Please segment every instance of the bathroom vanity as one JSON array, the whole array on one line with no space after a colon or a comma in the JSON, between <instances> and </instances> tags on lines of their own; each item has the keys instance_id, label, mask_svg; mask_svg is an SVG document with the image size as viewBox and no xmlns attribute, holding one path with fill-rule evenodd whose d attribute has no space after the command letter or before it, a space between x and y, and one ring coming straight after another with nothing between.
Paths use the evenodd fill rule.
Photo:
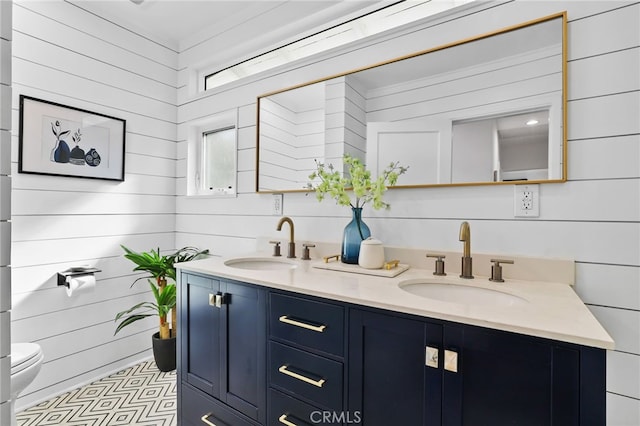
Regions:
<instances>
[{"instance_id":1,"label":"bathroom vanity","mask_svg":"<svg viewBox=\"0 0 640 426\"><path fill-rule=\"evenodd\" d=\"M402 286L422 283L457 287L462 280L453 274L436 280L431 271L412 268L393 279L313 268L313 262L254 257L232 261L214 258L179 264L179 303L178 412L180 425L284 425L347 424L382 425L605 425L606 349L613 348L613 341L567 284L511 280L498 284L479 277L464 285L477 287L482 295L497 290L506 297L458 303L420 296Z\"/></svg>"}]
</instances>

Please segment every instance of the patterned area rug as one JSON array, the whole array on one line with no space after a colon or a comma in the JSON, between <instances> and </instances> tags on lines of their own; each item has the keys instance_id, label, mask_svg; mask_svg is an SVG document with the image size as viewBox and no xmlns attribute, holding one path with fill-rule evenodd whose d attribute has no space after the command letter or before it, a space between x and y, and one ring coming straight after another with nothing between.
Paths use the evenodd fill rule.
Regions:
<instances>
[{"instance_id":1,"label":"patterned area rug","mask_svg":"<svg viewBox=\"0 0 640 426\"><path fill-rule=\"evenodd\" d=\"M126 369L100 380L32 407L18 414L17 421L19 426L55 426L66 425L99 426L173 426L177 425L176 414L176 372L163 373L158 370L152 360Z\"/></svg>"}]
</instances>

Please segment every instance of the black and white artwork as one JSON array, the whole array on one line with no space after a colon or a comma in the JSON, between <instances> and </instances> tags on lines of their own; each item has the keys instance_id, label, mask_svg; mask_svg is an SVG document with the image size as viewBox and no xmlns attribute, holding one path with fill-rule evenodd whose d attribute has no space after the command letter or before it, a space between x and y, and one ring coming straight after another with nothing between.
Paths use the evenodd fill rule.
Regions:
<instances>
[{"instance_id":1,"label":"black and white artwork","mask_svg":"<svg viewBox=\"0 0 640 426\"><path fill-rule=\"evenodd\" d=\"M85 110L21 95L20 100L20 121L19 172L123 181L124 175L125 120Z\"/></svg>"}]
</instances>

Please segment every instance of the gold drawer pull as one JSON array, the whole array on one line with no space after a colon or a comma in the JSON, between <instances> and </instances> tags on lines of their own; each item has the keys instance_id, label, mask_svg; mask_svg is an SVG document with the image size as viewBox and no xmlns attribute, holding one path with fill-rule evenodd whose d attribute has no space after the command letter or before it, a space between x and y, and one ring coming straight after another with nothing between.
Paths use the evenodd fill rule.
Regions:
<instances>
[{"instance_id":1,"label":"gold drawer pull","mask_svg":"<svg viewBox=\"0 0 640 426\"><path fill-rule=\"evenodd\" d=\"M286 364L278 368L279 372L294 378L305 382L318 387L322 387L325 382L325 379L315 380L311 379L307 377L291 371L287 369Z\"/></svg>"},{"instance_id":2,"label":"gold drawer pull","mask_svg":"<svg viewBox=\"0 0 640 426\"><path fill-rule=\"evenodd\" d=\"M384 267L386 270L390 270L396 267L398 267L399 263L399 260L392 260L385 263L384 262Z\"/></svg>"},{"instance_id":3,"label":"gold drawer pull","mask_svg":"<svg viewBox=\"0 0 640 426\"><path fill-rule=\"evenodd\" d=\"M205 414L205 415L201 417L201 421L209 426L216 426L215 424L210 422L208 419L208 418L211 414L210 412L209 414Z\"/></svg>"},{"instance_id":4,"label":"gold drawer pull","mask_svg":"<svg viewBox=\"0 0 640 426\"><path fill-rule=\"evenodd\" d=\"M279 417L279 422L287 426L298 426L294 423L291 423L293 422L287 420L287 416L288 415L284 414Z\"/></svg>"},{"instance_id":5,"label":"gold drawer pull","mask_svg":"<svg viewBox=\"0 0 640 426\"><path fill-rule=\"evenodd\" d=\"M334 259L339 262L341 254L335 254L337 255L325 256L323 257L324 263L329 263L330 260Z\"/></svg>"},{"instance_id":6,"label":"gold drawer pull","mask_svg":"<svg viewBox=\"0 0 640 426\"><path fill-rule=\"evenodd\" d=\"M279 321L288 324L303 328L322 333L325 329L328 326L324 325L317 326L298 321L291 319L288 316L284 315L279 317Z\"/></svg>"}]
</instances>

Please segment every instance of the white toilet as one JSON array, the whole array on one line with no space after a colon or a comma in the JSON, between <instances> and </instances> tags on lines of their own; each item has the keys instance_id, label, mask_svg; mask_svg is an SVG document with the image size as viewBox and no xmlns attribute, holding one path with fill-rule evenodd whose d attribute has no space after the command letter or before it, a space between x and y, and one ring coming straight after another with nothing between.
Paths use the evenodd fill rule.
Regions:
<instances>
[{"instance_id":1,"label":"white toilet","mask_svg":"<svg viewBox=\"0 0 640 426\"><path fill-rule=\"evenodd\" d=\"M11 399L10 406L12 425L16 425L15 412L14 404L18 396L35 378L40 370L44 356L40 346L35 343L15 343L11 345Z\"/></svg>"}]
</instances>

